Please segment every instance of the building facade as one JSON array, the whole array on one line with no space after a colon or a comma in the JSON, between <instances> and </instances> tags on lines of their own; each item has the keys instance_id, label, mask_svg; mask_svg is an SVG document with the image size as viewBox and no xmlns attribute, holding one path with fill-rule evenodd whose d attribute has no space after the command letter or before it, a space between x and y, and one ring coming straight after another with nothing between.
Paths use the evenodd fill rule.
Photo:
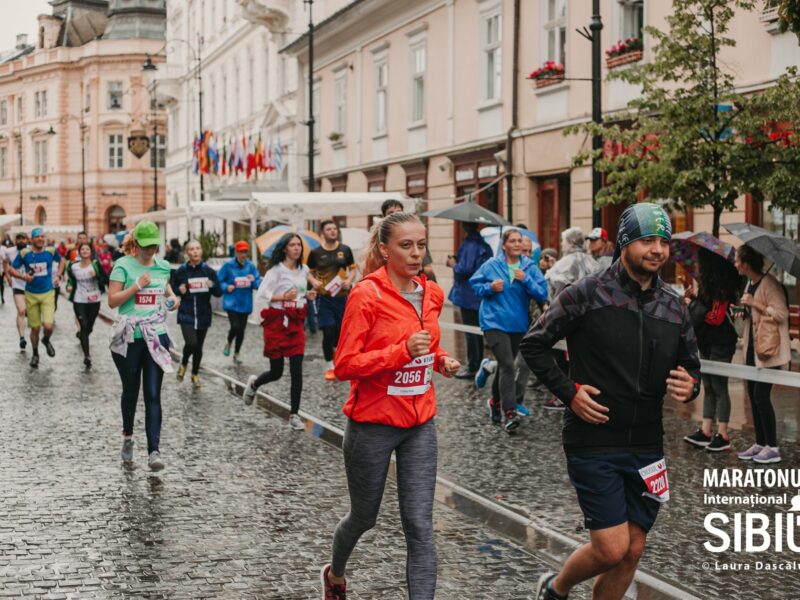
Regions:
<instances>
[{"instance_id":1,"label":"building facade","mask_svg":"<svg viewBox=\"0 0 800 600\"><path fill-rule=\"evenodd\" d=\"M85 196L86 227L93 236L120 229L125 215L143 212L157 204L164 206L164 179L154 194L153 165L163 168L164 123L159 110L153 110L146 80L141 69L148 55L156 57L163 47L164 1L145 0L124 3L95 0L54 0L52 15L40 15L37 40L30 45L19 39L18 52L7 55L0 65L0 213L22 213L26 223L82 226ZM152 150L137 159L128 149L128 137L135 131L152 137L154 126L162 153L158 160Z\"/></svg>"},{"instance_id":2,"label":"building facade","mask_svg":"<svg viewBox=\"0 0 800 600\"><path fill-rule=\"evenodd\" d=\"M577 0L416 0L401 3L387 0L356 0L316 25L312 97L319 141L315 158L316 187L328 191L404 191L420 199L420 207L439 208L468 197L536 231L543 246L558 247L560 231L573 224L588 231L592 224L592 168L572 165L572 157L592 142L580 136L563 136L564 128L591 119L591 83L591 57L591 44L575 31L591 23L591 3ZM777 32L776 17L769 10L739 13L733 21L731 35L740 43L733 49L726 48L722 59L736 74L737 87L753 93L769 85L790 65L800 65L800 48L794 35ZM625 68L625 63L650 59L652 50L641 31L644 24L664 29L671 3L651 0L601 0L603 51L625 38L643 38L644 49L603 65L602 103L605 114L622 109L639 92L625 83L604 81L609 69ZM460 243L460 229L451 222L432 218L428 223L434 263L446 288L451 282L444 264ZM748 220L786 229L787 235L797 236L797 215L782 215L742 198L737 211L724 215L723 222ZM564 66L567 80L536 87L526 77L549 60ZM674 215L676 229L710 230L711 211ZM282 50L297 59L301 79L308 81L307 36L298 36ZM601 221L614 237L620 206L603 209ZM308 121L306 84L297 87L299 121ZM295 142L300 153L308 152L304 131L298 128Z\"/></svg>"}]
</instances>

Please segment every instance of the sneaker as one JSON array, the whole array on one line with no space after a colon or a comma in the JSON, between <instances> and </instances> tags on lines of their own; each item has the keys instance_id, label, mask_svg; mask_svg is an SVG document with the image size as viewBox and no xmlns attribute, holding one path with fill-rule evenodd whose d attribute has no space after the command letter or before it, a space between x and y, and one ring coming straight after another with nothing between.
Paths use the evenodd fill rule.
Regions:
<instances>
[{"instance_id":1,"label":"sneaker","mask_svg":"<svg viewBox=\"0 0 800 600\"><path fill-rule=\"evenodd\" d=\"M555 579L556 574L552 572L548 572L543 574L538 581L535 591L534 600L567 600L567 596L558 596L550 589L551 582Z\"/></svg>"},{"instance_id":2,"label":"sneaker","mask_svg":"<svg viewBox=\"0 0 800 600\"><path fill-rule=\"evenodd\" d=\"M529 410L525 405L521 404L517 404L516 407L516 412L520 415L525 417L530 416L530 412Z\"/></svg>"},{"instance_id":3,"label":"sneaker","mask_svg":"<svg viewBox=\"0 0 800 600\"><path fill-rule=\"evenodd\" d=\"M738 458L742 460L750 460L762 451L763 447L757 444L754 444L748 449L744 451L737 454Z\"/></svg>"},{"instance_id":4,"label":"sneaker","mask_svg":"<svg viewBox=\"0 0 800 600\"><path fill-rule=\"evenodd\" d=\"M181 364L178 369L176 374L177 380L182 382L184 378L186 371L186 366Z\"/></svg>"},{"instance_id":5,"label":"sneaker","mask_svg":"<svg viewBox=\"0 0 800 600\"><path fill-rule=\"evenodd\" d=\"M223 350L223 355L227 357L228 356L230 355L231 350L231 346L229 342L225 344Z\"/></svg>"},{"instance_id":6,"label":"sneaker","mask_svg":"<svg viewBox=\"0 0 800 600\"><path fill-rule=\"evenodd\" d=\"M543 408L549 410L565 410L566 406L555 396L551 396L548 400L543 403Z\"/></svg>"},{"instance_id":7,"label":"sneaker","mask_svg":"<svg viewBox=\"0 0 800 600\"><path fill-rule=\"evenodd\" d=\"M39 355L38 353L34 353L30 361L30 367L33 368L38 368L39 362Z\"/></svg>"},{"instance_id":8,"label":"sneaker","mask_svg":"<svg viewBox=\"0 0 800 600\"><path fill-rule=\"evenodd\" d=\"M298 431L305 430L305 425L301 418L296 414L291 414L288 423L291 428Z\"/></svg>"},{"instance_id":9,"label":"sneaker","mask_svg":"<svg viewBox=\"0 0 800 600\"><path fill-rule=\"evenodd\" d=\"M92 362L90 357L86 356L84 359L84 365L86 369L91 369L92 367Z\"/></svg>"},{"instance_id":10,"label":"sneaker","mask_svg":"<svg viewBox=\"0 0 800 600\"><path fill-rule=\"evenodd\" d=\"M455 378L460 379L473 379L478 371L471 370L467 367L462 367L454 376Z\"/></svg>"},{"instance_id":11,"label":"sneaker","mask_svg":"<svg viewBox=\"0 0 800 600\"><path fill-rule=\"evenodd\" d=\"M54 357L56 353L54 347L51 342L48 338L44 338L43 341L43 345L45 346L46 352L49 357Z\"/></svg>"},{"instance_id":12,"label":"sneaker","mask_svg":"<svg viewBox=\"0 0 800 600\"><path fill-rule=\"evenodd\" d=\"M149 454L148 464L149 468L153 471L159 471L163 469L165 465L162 459L159 451L155 450Z\"/></svg>"},{"instance_id":13,"label":"sneaker","mask_svg":"<svg viewBox=\"0 0 800 600\"><path fill-rule=\"evenodd\" d=\"M489 410L490 416L492 423L499 425L502 421L502 415L501 411L500 404L495 402L493 398L489 397L487 400L487 406Z\"/></svg>"},{"instance_id":14,"label":"sneaker","mask_svg":"<svg viewBox=\"0 0 800 600\"><path fill-rule=\"evenodd\" d=\"M331 564L327 564L320 570L320 575L323 593L322 600L346 600L346 583L338 585L331 583L328 576L331 568Z\"/></svg>"},{"instance_id":15,"label":"sneaker","mask_svg":"<svg viewBox=\"0 0 800 600\"><path fill-rule=\"evenodd\" d=\"M336 378L335 373L333 369L328 369L325 373L324 377L326 381L334 381Z\"/></svg>"},{"instance_id":16,"label":"sneaker","mask_svg":"<svg viewBox=\"0 0 800 600\"><path fill-rule=\"evenodd\" d=\"M238 365L242 364L242 360L240 358L238 353L235 353L233 356L233 362Z\"/></svg>"},{"instance_id":17,"label":"sneaker","mask_svg":"<svg viewBox=\"0 0 800 600\"><path fill-rule=\"evenodd\" d=\"M761 464L765 464L781 462L782 459L778 448L774 448L769 446L764 446L760 452L752 457L753 462Z\"/></svg>"},{"instance_id":18,"label":"sneaker","mask_svg":"<svg viewBox=\"0 0 800 600\"><path fill-rule=\"evenodd\" d=\"M122 461L127 462L132 462L134 454L134 441L132 437L124 436L123 438L123 442L120 454Z\"/></svg>"},{"instance_id":19,"label":"sneaker","mask_svg":"<svg viewBox=\"0 0 800 600\"><path fill-rule=\"evenodd\" d=\"M19 342L20 353L21 352L25 352L26 350L27 342L24 337L20 337Z\"/></svg>"},{"instance_id":20,"label":"sneaker","mask_svg":"<svg viewBox=\"0 0 800 600\"><path fill-rule=\"evenodd\" d=\"M481 389L485 386L489 376L493 373L496 367L496 361L492 361L485 357L481 362L478 370L475 375L474 386L477 389Z\"/></svg>"},{"instance_id":21,"label":"sneaker","mask_svg":"<svg viewBox=\"0 0 800 600\"><path fill-rule=\"evenodd\" d=\"M243 391L243 395L242 395L245 405L250 406L253 402L257 391L254 385L257 378L255 375L251 375L248 379L247 383Z\"/></svg>"},{"instance_id":22,"label":"sneaker","mask_svg":"<svg viewBox=\"0 0 800 600\"><path fill-rule=\"evenodd\" d=\"M503 426L505 431L508 433L513 433L519 428L520 424L520 420L515 410L510 410L505 412L505 421Z\"/></svg>"},{"instance_id":23,"label":"sneaker","mask_svg":"<svg viewBox=\"0 0 800 600\"><path fill-rule=\"evenodd\" d=\"M713 437L709 444L705 446L705 450L713 452L726 451L731 451L731 445L730 438L724 438L721 434L717 433Z\"/></svg>"},{"instance_id":24,"label":"sneaker","mask_svg":"<svg viewBox=\"0 0 800 600\"><path fill-rule=\"evenodd\" d=\"M193 388L196 389L200 388L202 385L199 375L192 374L191 376L191 380Z\"/></svg>"},{"instance_id":25,"label":"sneaker","mask_svg":"<svg viewBox=\"0 0 800 600\"><path fill-rule=\"evenodd\" d=\"M712 437L705 434L702 429L698 429L696 432L690 435L684 436L683 440L689 443L699 447L707 447L712 441Z\"/></svg>"}]
</instances>

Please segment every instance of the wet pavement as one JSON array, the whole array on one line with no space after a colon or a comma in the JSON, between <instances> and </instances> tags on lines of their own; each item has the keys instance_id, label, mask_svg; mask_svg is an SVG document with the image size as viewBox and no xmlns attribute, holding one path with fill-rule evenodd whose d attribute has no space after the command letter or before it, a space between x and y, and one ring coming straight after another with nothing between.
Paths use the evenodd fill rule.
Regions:
<instances>
[{"instance_id":1,"label":"wet pavement","mask_svg":"<svg viewBox=\"0 0 800 600\"><path fill-rule=\"evenodd\" d=\"M87 373L83 368L68 303L57 312L56 358L43 355L38 371L28 368L28 355L18 353L12 305L0 307L0 328L8 334L0 342L3 369L0 407L4 419L0 439L0 597L55 598L227 598L318 599L318 569L328 558L333 528L348 507L341 452L310 435L290 430L284 422L255 407L247 408L217 380L208 377L200 391L167 375L163 391L164 418L161 448L167 468L156 475L147 470L141 402L135 426L136 459L130 468L120 463L119 381L107 348L109 327L99 320L92 339L94 368ZM435 505L435 522L439 561L438 598L529 599L536 576L547 567L544 559L447 507ZM350 562L351 598L404 598L405 551L393 483L389 482L377 527L363 537ZM345 386L321 381L321 360L312 357L308 364L309 382L303 408L342 422L338 414ZM456 406L469 415L477 398L443 387L441 467L446 473L456 457L451 428L460 420ZM248 330L246 367L224 369L243 377L262 363L255 352L257 329ZM208 363L229 364L221 355L222 320L218 319L207 346ZM477 423L474 443L513 443ZM524 465L507 464L507 470L536 471L526 458ZM286 397L285 381L267 390ZM588 598L587 585L573 597ZM526 435L512 442L525 444Z\"/></svg>"},{"instance_id":2,"label":"wet pavement","mask_svg":"<svg viewBox=\"0 0 800 600\"><path fill-rule=\"evenodd\" d=\"M797 472L800 465L800 452L797 447L797 426L800 415L800 390L776 387L774 394L784 461L764 468L737 460L734 452L708 453L682 442L683 436L695 430L702 399L687 406L667 402L665 413L665 445L672 499L662 509L640 566L644 571L705 598L730 598L734 594L765 600L800 599L800 554L789 551L776 552L773 547L762 552L711 552L704 547L705 541L718 546L720 539L706 530L704 522L708 514L720 512L733 521L735 513L758 512L774 523L776 514L780 513L785 530L790 506L792 497L800 491L786 486L766 487L722 488L704 487L704 469L791 469ZM528 402L533 409L517 436L509 436L489 423L485 407L486 391L474 391L469 382L437 378L439 457L439 475L578 541L588 540L574 491L567 479L564 456L560 444L561 414L540 408L545 396L531 389ZM321 334L308 337L302 410L342 428L346 420L341 410L349 384L322 380ZM207 340L207 363L241 380L265 368L266 361L261 355L261 328L249 326L242 355L245 363L236 367L221 354L227 320L217 317ZM732 436L736 450L747 448L753 441L749 402L743 392L742 381L730 381L733 399ZM730 501L753 494L776 496L786 494L776 505L750 507L712 504L706 495L725 495ZM289 381L285 378L260 389L287 402ZM733 538L734 526L715 523ZM795 537L800 545L800 518Z\"/></svg>"}]
</instances>

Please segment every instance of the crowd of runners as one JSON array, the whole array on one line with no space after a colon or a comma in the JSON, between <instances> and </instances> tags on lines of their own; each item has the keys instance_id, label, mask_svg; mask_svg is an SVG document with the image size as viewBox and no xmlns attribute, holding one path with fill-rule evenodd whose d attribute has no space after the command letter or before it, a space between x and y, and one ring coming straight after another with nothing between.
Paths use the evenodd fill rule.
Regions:
<instances>
[{"instance_id":1,"label":"crowd of runners","mask_svg":"<svg viewBox=\"0 0 800 600\"><path fill-rule=\"evenodd\" d=\"M523 225L502 229L496 249L490 246L473 223L464 223L461 247L447 260L454 282L448 297L465 325L477 326L483 334L468 333L464 366L441 347L439 319L446 297L433 276L425 226L398 201L387 201L361 254L342 243L336 222L323 220L317 229L322 243L311 251L300 233L287 232L271 250L264 266L252 263L250 241L236 242L232 257L217 270L204 261L202 244L194 240L170 249L170 262L159 257L161 236L156 224L142 220L130 233L92 241L82 232L73 244L52 245L42 227L6 240L0 250L2 303L8 286L14 301L20 352L30 352L30 368L39 368L40 344L51 359L57 352L52 340L57 299L62 285L72 306L85 368L91 369L90 337L105 294L108 308L117 310L109 348L121 383L122 461L134 461L134 422L141 389L144 403L148 466L155 471L165 468L159 445L162 419L161 390L166 372L201 387L201 363L217 297L230 323L222 354L239 365L249 317L258 309L268 370L248 377L242 396L246 405L252 404L260 388L281 378L288 360L291 429L306 429L300 413L309 313L313 311L321 334L324 368L318 377L351 382L343 410L347 418L343 447L351 509L334 528L330 561L320 570L323 600L347 600L346 564L361 535L376 524L392 453L396 456L398 498L408 552L406 576L410 599L434 598L437 567L432 515L437 466L436 399L433 373L466 380L479 391L492 380L486 403L489 423L514 436L530 412L524 396L531 383L547 391L544 409L564 411L563 445L570 482L574 485L591 541L572 554L558 573L544 573L537 586L536 600L563 600L578 583L594 578L594 598L621 598L631 582L661 504L669 500L662 420L664 401L691 402L704 386L703 423L684 440L708 451L730 450L728 381L720 376L700 374L700 357L730 363L741 335L747 365L784 369L790 361L787 302L781 284L764 270L764 258L745 245L738 249L735 266L724 267L719 256L700 251L699 276L679 293L658 276L670 256L671 221L658 205L642 203L626 208L620 219L616 244L601 227L586 235L577 227L562 233L561 252L540 246ZM737 456L761 464L780 461L770 384L749 383L757 443ZM183 338L177 370L173 366L168 313L174 313ZM570 352L553 348L564 339Z\"/></svg>"}]
</instances>

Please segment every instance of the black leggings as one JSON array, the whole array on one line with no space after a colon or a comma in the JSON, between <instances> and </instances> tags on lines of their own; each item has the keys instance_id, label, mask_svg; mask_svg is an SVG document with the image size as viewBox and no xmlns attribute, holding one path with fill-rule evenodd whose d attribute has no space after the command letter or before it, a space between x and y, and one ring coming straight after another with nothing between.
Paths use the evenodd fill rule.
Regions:
<instances>
[{"instance_id":1,"label":"black leggings","mask_svg":"<svg viewBox=\"0 0 800 600\"><path fill-rule=\"evenodd\" d=\"M230 328L228 333L227 340L229 345L235 338L235 352L237 355L240 351L243 342L249 314L230 311L227 312L230 324Z\"/></svg>"},{"instance_id":2,"label":"black leggings","mask_svg":"<svg viewBox=\"0 0 800 600\"><path fill-rule=\"evenodd\" d=\"M92 333L94 324L99 314L100 306L100 302L86 303L75 303L74 301L73 306L74 313L80 327L79 333L80 343L85 357L90 357L89 340L90 334Z\"/></svg>"},{"instance_id":3,"label":"black leggings","mask_svg":"<svg viewBox=\"0 0 800 600\"><path fill-rule=\"evenodd\" d=\"M768 383L747 381L748 394L750 398L757 444L761 446L777 447L777 428L775 411L771 401L772 384ZM753 342L753 331L751 327L750 334L750 341L745 355L746 359L745 364L749 366L755 366L755 358Z\"/></svg>"},{"instance_id":4,"label":"black leggings","mask_svg":"<svg viewBox=\"0 0 800 600\"><path fill-rule=\"evenodd\" d=\"M192 365L192 375L198 375L203 353L203 347L208 329L203 329L195 330L192 324L180 324L181 329L185 343L183 351L182 364L184 367L188 365L189 357L193 356Z\"/></svg>"},{"instance_id":5,"label":"black leggings","mask_svg":"<svg viewBox=\"0 0 800 600\"><path fill-rule=\"evenodd\" d=\"M324 359L326 361L333 361L335 350L338 344L341 330L341 325L335 325L333 326L327 326L322 328L323 336L322 344Z\"/></svg>"},{"instance_id":6,"label":"black leggings","mask_svg":"<svg viewBox=\"0 0 800 600\"><path fill-rule=\"evenodd\" d=\"M5 279L3 275L4 274L0 274L0 300L1 298L3 302L5 302L4 298L5 284Z\"/></svg>"},{"instance_id":7,"label":"black leggings","mask_svg":"<svg viewBox=\"0 0 800 600\"><path fill-rule=\"evenodd\" d=\"M289 363L291 382L290 394L291 410L291 414L297 414L299 410L300 402L302 391L302 366L304 355L296 355L289 358ZM284 358L270 359L270 369L259 375L254 384L255 389L263 385L277 380L282 377L284 366Z\"/></svg>"}]
</instances>

